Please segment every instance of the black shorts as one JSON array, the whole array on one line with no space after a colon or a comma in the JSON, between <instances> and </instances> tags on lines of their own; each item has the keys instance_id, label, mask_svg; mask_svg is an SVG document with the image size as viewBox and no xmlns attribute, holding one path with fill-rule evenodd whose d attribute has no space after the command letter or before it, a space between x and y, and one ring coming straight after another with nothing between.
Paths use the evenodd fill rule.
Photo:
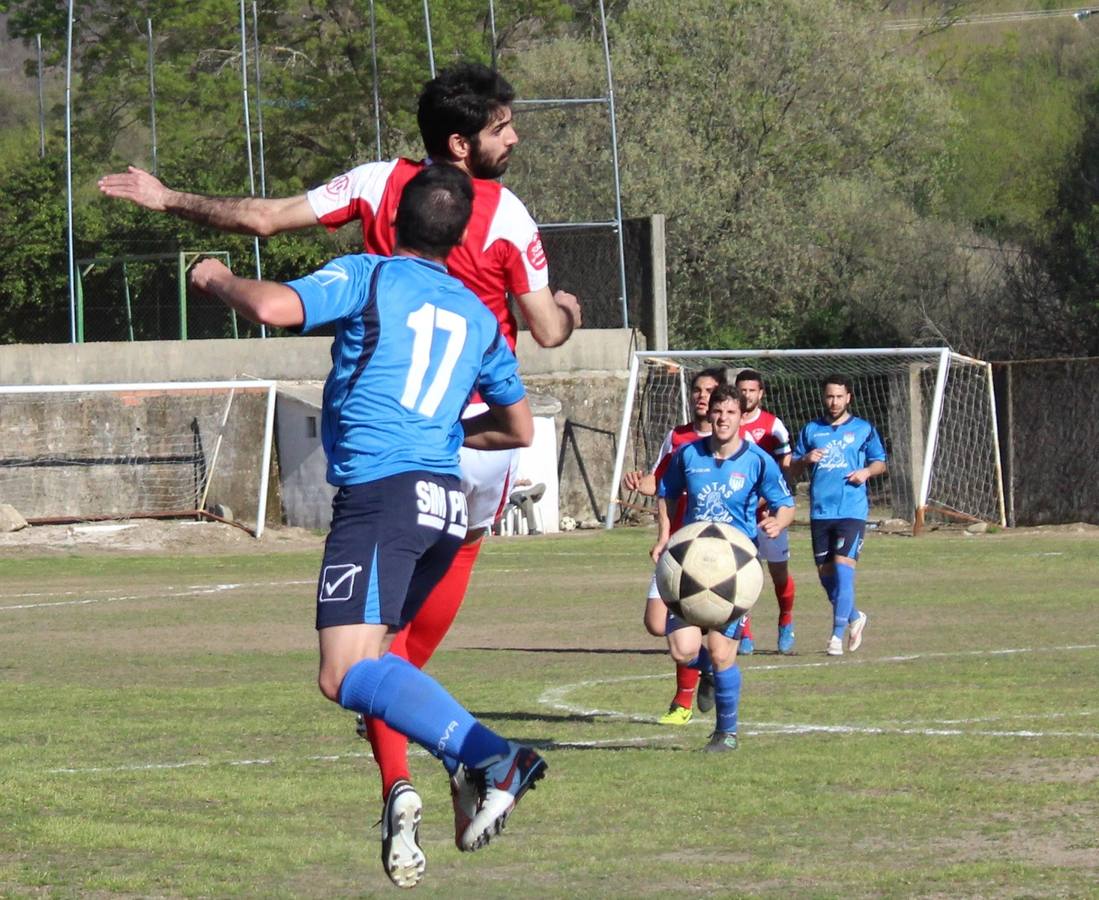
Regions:
<instances>
[{"instance_id":1,"label":"black shorts","mask_svg":"<svg viewBox=\"0 0 1099 900\"><path fill-rule=\"evenodd\" d=\"M866 524L864 520L848 518L840 519L810 519L812 546L815 562L819 566L831 562L837 555L857 560L863 544Z\"/></svg>"},{"instance_id":2,"label":"black shorts","mask_svg":"<svg viewBox=\"0 0 1099 900\"><path fill-rule=\"evenodd\" d=\"M333 514L318 585L316 629L349 624L385 624L395 631L409 621L451 564L467 533L466 503L459 478L419 471L403 473L363 484L339 487L333 501Z\"/></svg>"}]
</instances>

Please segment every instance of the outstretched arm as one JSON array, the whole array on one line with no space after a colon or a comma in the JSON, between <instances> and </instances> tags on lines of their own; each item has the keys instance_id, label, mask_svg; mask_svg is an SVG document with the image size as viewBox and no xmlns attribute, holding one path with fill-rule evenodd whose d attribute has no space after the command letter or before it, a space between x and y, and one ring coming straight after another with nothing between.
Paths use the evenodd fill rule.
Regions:
<instances>
[{"instance_id":1,"label":"outstretched arm","mask_svg":"<svg viewBox=\"0 0 1099 900\"><path fill-rule=\"evenodd\" d=\"M319 224L305 194L290 198L243 198L212 197L172 190L151 174L135 166L129 166L127 172L105 175L97 182L101 193L108 197L127 200L152 211L164 212L222 230L264 237Z\"/></svg>"},{"instance_id":2,"label":"outstretched arm","mask_svg":"<svg viewBox=\"0 0 1099 900\"><path fill-rule=\"evenodd\" d=\"M189 277L190 285L195 289L218 298L245 318L257 324L285 327L300 326L304 321L304 310L298 294L292 288L277 282L252 280L236 277L222 262L212 259L205 259L198 262L191 271Z\"/></svg>"},{"instance_id":3,"label":"outstretched arm","mask_svg":"<svg viewBox=\"0 0 1099 900\"><path fill-rule=\"evenodd\" d=\"M553 294L547 286L538 290L520 295L516 298L524 319L530 329L532 336L539 345L547 348L560 346L566 342L574 329L581 326L582 322L581 308L577 299L573 294L560 290Z\"/></svg>"}]
</instances>

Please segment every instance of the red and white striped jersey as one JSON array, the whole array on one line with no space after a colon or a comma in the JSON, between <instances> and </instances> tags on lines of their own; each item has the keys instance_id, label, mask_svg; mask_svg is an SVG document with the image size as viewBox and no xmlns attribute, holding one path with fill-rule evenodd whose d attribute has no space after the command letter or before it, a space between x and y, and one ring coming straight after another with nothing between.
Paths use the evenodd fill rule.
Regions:
<instances>
[{"instance_id":1,"label":"red and white striped jersey","mask_svg":"<svg viewBox=\"0 0 1099 900\"><path fill-rule=\"evenodd\" d=\"M668 432L661 447L657 463L654 468L653 473L658 485L677 449L708 435L697 431L693 423L689 423L674 427ZM686 510L686 493L677 498L674 509L670 510L671 528L672 532L678 530L682 525Z\"/></svg>"},{"instance_id":2,"label":"red and white striped jersey","mask_svg":"<svg viewBox=\"0 0 1099 900\"><path fill-rule=\"evenodd\" d=\"M783 422L773 414L758 407L754 414L742 418L739 433L741 438L755 443L778 461L792 452L789 433Z\"/></svg>"},{"instance_id":3,"label":"red and white striped jersey","mask_svg":"<svg viewBox=\"0 0 1099 900\"><path fill-rule=\"evenodd\" d=\"M514 350L518 327L507 301L507 292L517 295L536 291L548 285L547 262L537 227L521 200L494 180L473 179L474 195L472 214L465 241L451 251L446 261L448 271L475 293L495 315L505 339ZM364 164L308 192L307 198L319 222L332 230L357 219L361 221L365 252L389 256L393 253L396 237L393 225L401 193L408 182L430 162L402 159Z\"/></svg>"}]
</instances>

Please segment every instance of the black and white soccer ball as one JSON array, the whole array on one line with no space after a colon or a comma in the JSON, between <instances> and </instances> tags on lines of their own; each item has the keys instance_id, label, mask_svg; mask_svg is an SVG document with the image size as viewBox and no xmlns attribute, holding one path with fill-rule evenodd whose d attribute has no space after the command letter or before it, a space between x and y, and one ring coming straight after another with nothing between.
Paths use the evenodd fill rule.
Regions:
<instances>
[{"instance_id":1,"label":"black and white soccer ball","mask_svg":"<svg viewBox=\"0 0 1099 900\"><path fill-rule=\"evenodd\" d=\"M740 530L724 523L703 521L685 526L672 535L656 566L656 581L661 598L673 613L693 625L703 628L720 628L749 611L758 599L763 585L763 572L754 543Z\"/></svg>"}]
</instances>

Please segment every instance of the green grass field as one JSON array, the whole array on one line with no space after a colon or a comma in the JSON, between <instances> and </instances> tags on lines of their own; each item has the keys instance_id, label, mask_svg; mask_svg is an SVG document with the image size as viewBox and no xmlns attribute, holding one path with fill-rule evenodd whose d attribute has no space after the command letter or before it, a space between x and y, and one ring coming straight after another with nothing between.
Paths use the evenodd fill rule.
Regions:
<instances>
[{"instance_id":1,"label":"green grass field","mask_svg":"<svg viewBox=\"0 0 1099 900\"><path fill-rule=\"evenodd\" d=\"M413 772L425 800L426 897L808 896L813 897L1099 897L1099 541L1093 534L1058 531L985 535L869 536L860 577L860 606L871 615L863 650L836 660L822 654L831 616L811 571L806 530L794 531L798 654L774 655L774 602L768 585L755 615L759 653L745 660L740 752L717 757L699 752L713 724L701 716L678 730L654 725L674 690L671 664L640 624L651 529L494 540L484 550L465 609L429 670L497 731L544 748L550 774L520 805L504 835L482 852L462 855L453 846L449 794L440 766L424 753L413 757ZM316 692L312 594L319 554L253 552L241 555L0 557L0 897L344 897L394 893L378 862L378 781L366 745L355 737L352 718Z\"/></svg>"}]
</instances>

